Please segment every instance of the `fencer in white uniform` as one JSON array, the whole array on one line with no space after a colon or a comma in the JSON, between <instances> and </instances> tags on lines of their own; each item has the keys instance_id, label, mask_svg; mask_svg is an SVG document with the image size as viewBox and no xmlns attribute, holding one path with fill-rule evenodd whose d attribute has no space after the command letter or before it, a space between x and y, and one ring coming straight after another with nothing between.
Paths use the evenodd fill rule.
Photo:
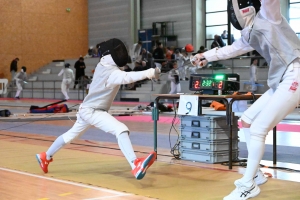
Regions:
<instances>
[{"instance_id":1,"label":"fencer in white uniform","mask_svg":"<svg viewBox=\"0 0 300 200\"><path fill-rule=\"evenodd\" d=\"M21 71L17 73L14 79L15 79L17 88L17 93L16 91L15 97L16 99L20 99L19 94L20 96L20 94L23 89L23 87L24 83L28 83L26 82L27 80L26 68L27 69L24 65L21 69Z\"/></svg>"},{"instance_id":2,"label":"fencer in white uniform","mask_svg":"<svg viewBox=\"0 0 300 200\"><path fill-rule=\"evenodd\" d=\"M171 86L171 90L170 90L169 94L173 94L180 93L181 91L181 87L179 77L179 73L178 66L177 62L174 62L173 65L173 69L170 70L168 75L168 79L171 81L170 86Z\"/></svg>"},{"instance_id":3,"label":"fencer in white uniform","mask_svg":"<svg viewBox=\"0 0 300 200\"><path fill-rule=\"evenodd\" d=\"M196 55L197 60L192 64L196 65L205 66L207 62L228 59L255 50L263 57L265 58L269 65L268 80L268 86L271 88L263 94L253 105L244 112L241 118L243 129L248 150L247 168L242 178L235 181L236 189L223 199L226 200L243 200L255 197L260 193L260 189L258 185L265 183L267 180L258 168L264 153L266 134L299 105L300 90L299 86L300 80L300 43L299 39L286 20L281 14L280 9L280 0L230 0L228 3L228 10L231 22L237 29L241 30L241 38L235 41L232 45L221 48L216 48ZM267 198L272 200L272 197Z\"/></svg>"},{"instance_id":4,"label":"fencer in white uniform","mask_svg":"<svg viewBox=\"0 0 300 200\"><path fill-rule=\"evenodd\" d=\"M183 57L183 56L178 49L175 51L175 55L174 58L176 61L177 65L177 69L179 73L179 79L181 80L185 80L185 69L183 65L184 62Z\"/></svg>"},{"instance_id":5,"label":"fencer in white uniform","mask_svg":"<svg viewBox=\"0 0 300 200\"><path fill-rule=\"evenodd\" d=\"M63 77L61 85L61 90L64 96L65 96L65 100L68 100L69 98L68 93L70 86L71 82L75 79L73 70L69 68L71 64L67 63L65 65L65 68L60 71L58 75L59 76L63 75Z\"/></svg>"},{"instance_id":6,"label":"fencer in white uniform","mask_svg":"<svg viewBox=\"0 0 300 200\"><path fill-rule=\"evenodd\" d=\"M80 137L84 132L92 126L114 135L117 139L119 147L126 158L132 169L132 173L137 179L141 179L145 176L146 171L152 164L156 158L156 152L151 152L146 158L137 158L134 152L129 136L129 130L127 126L116 119L108 113L114 99L119 90L120 85L132 83L140 80L147 79L157 78L160 72L159 69L152 68L144 71L134 72L128 72L122 71L118 68L127 64L128 58L128 52L123 42L118 39L113 38L99 44L100 60L96 67L93 80L90 86L88 95L85 98L79 108L77 115L77 120L71 129L57 138L47 151L36 155L38 161L42 169L46 174L48 171L48 164L53 161L52 156L61 148L76 138Z\"/></svg>"}]
</instances>

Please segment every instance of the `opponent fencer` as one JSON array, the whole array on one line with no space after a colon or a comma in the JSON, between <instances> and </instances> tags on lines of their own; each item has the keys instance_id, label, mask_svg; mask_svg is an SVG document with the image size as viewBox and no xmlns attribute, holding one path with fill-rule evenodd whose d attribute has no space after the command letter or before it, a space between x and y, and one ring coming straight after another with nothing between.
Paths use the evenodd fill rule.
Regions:
<instances>
[{"instance_id":1,"label":"opponent fencer","mask_svg":"<svg viewBox=\"0 0 300 200\"><path fill-rule=\"evenodd\" d=\"M27 83L26 80L27 82L27 78L26 69L28 69L24 66L22 66L21 71L17 73L14 79L15 79L17 88L17 91L15 95L15 99L20 99L19 94L20 96L20 94L23 89L23 85Z\"/></svg>"},{"instance_id":2,"label":"opponent fencer","mask_svg":"<svg viewBox=\"0 0 300 200\"><path fill-rule=\"evenodd\" d=\"M128 52L123 42L114 38L98 44L100 53L100 61L97 65L94 73L94 77L89 89L89 93L85 98L79 108L77 115L77 120L71 129L57 138L47 151L35 155L38 161L42 170L47 174L49 163L53 161L52 157L56 152L76 138L80 137L89 127L93 126L106 132L115 135L117 139L119 147L130 165L132 169L132 174L138 179L142 179L145 175L148 168L152 165L156 158L156 154L154 151L144 158L137 158L134 152L129 136L129 130L127 126L116 119L108 113L114 99L119 90L121 84L127 84L148 78L149 79L158 78L160 71L158 68L152 68L144 71L134 72L128 72L122 71L118 68L126 65L128 60Z\"/></svg>"},{"instance_id":3,"label":"opponent fencer","mask_svg":"<svg viewBox=\"0 0 300 200\"><path fill-rule=\"evenodd\" d=\"M259 169L260 162L264 153L266 136L271 129L275 126L298 106L299 102L300 92L299 86L300 80L300 43L299 39L286 20L281 14L280 7L280 0L228 0L228 15L233 26L241 31L241 38L235 41L232 45L221 48L215 48L203 53L195 54L196 61L192 61L194 65L206 66L207 62L228 59L255 50L263 57L265 58L269 65L268 80L268 86L271 88L263 94L250 108L244 112L241 118L248 150L247 168L242 178L235 181L236 189L223 199L226 200L242 200L251 198L257 196L260 192L258 185L265 183L267 180Z\"/></svg>"},{"instance_id":4,"label":"opponent fencer","mask_svg":"<svg viewBox=\"0 0 300 200\"><path fill-rule=\"evenodd\" d=\"M171 86L171 90L170 90L169 94L173 94L180 93L181 91L181 87L179 77L179 73L178 66L177 62L173 62L173 69L170 70L168 75L168 79L171 81L170 86Z\"/></svg>"},{"instance_id":5,"label":"opponent fencer","mask_svg":"<svg viewBox=\"0 0 300 200\"><path fill-rule=\"evenodd\" d=\"M65 68L60 71L58 75L59 76L63 75L63 77L61 85L61 90L64 96L65 96L65 100L68 100L69 98L68 93L70 86L71 83L74 79L74 74L73 70L69 68L71 64L67 63L65 64Z\"/></svg>"}]
</instances>

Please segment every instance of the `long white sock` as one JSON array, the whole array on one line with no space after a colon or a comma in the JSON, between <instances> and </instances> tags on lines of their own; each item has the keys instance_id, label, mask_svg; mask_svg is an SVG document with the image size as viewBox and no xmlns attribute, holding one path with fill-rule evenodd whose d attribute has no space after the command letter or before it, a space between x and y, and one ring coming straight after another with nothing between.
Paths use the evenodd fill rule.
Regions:
<instances>
[{"instance_id":1,"label":"long white sock","mask_svg":"<svg viewBox=\"0 0 300 200\"><path fill-rule=\"evenodd\" d=\"M251 138L250 128L243 128L244 136L245 140L248 153L249 153L250 142ZM258 172L260 168L258 165L257 172Z\"/></svg>"},{"instance_id":2,"label":"long white sock","mask_svg":"<svg viewBox=\"0 0 300 200\"><path fill-rule=\"evenodd\" d=\"M122 132L121 134L117 136L118 144L120 149L124 155L128 162L131 166L131 167L133 170L135 166L134 163L135 158L136 160L136 156L135 154L129 137L129 133L127 132Z\"/></svg>"},{"instance_id":3,"label":"long white sock","mask_svg":"<svg viewBox=\"0 0 300 200\"><path fill-rule=\"evenodd\" d=\"M244 128L242 129L244 133L244 136L247 148L247 149L249 153L250 140L250 136L251 136L250 132L250 128Z\"/></svg>"},{"instance_id":4,"label":"long white sock","mask_svg":"<svg viewBox=\"0 0 300 200\"><path fill-rule=\"evenodd\" d=\"M257 172L257 170L259 166L259 164L263 156L265 148L265 137L260 137L255 135L251 135L250 143L249 148L248 158L247 162L247 166L246 171L242 179L242 182L246 184L246 186L251 186L253 181L253 178Z\"/></svg>"},{"instance_id":5,"label":"long white sock","mask_svg":"<svg viewBox=\"0 0 300 200\"><path fill-rule=\"evenodd\" d=\"M58 137L52 144L49 148L47 152L46 151L46 156L47 160L50 160L53 155L65 145L67 144L65 143L63 138L62 135Z\"/></svg>"},{"instance_id":6,"label":"long white sock","mask_svg":"<svg viewBox=\"0 0 300 200\"><path fill-rule=\"evenodd\" d=\"M15 97L19 97L21 90L17 90Z\"/></svg>"}]
</instances>

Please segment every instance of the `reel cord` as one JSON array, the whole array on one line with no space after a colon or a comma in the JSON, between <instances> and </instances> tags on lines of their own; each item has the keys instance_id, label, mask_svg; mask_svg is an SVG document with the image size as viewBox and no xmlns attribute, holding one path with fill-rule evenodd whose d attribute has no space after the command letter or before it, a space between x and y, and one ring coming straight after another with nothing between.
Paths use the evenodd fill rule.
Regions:
<instances>
[{"instance_id":1,"label":"reel cord","mask_svg":"<svg viewBox=\"0 0 300 200\"><path fill-rule=\"evenodd\" d=\"M169 140L170 150L171 148L170 152L173 156L176 159L180 159L179 144L180 146L179 135L179 134L175 126L176 125L175 121L176 122L177 115L176 110L175 103L173 99L173 104L174 112L175 112L169 132ZM172 148L171 139L171 134L173 128L177 134L177 141L173 147Z\"/></svg>"}]
</instances>

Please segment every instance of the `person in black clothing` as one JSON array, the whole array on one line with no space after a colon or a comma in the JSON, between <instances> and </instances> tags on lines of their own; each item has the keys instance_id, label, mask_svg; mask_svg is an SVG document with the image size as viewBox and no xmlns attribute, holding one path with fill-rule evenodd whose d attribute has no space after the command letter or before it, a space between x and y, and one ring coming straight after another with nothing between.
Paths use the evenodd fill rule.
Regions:
<instances>
[{"instance_id":1,"label":"person in black clothing","mask_svg":"<svg viewBox=\"0 0 300 200\"><path fill-rule=\"evenodd\" d=\"M160 70L162 66L165 61L164 62L165 56L164 58L164 53L161 42L158 42L157 45L156 49L153 51L153 55L154 61L158 68L159 66Z\"/></svg>"},{"instance_id":2,"label":"person in black clothing","mask_svg":"<svg viewBox=\"0 0 300 200\"><path fill-rule=\"evenodd\" d=\"M17 64L19 60L19 58L14 58L16 59L12 60L10 67L11 79L11 86L15 86L16 84L14 79L17 71L18 69Z\"/></svg>"},{"instance_id":3,"label":"person in black clothing","mask_svg":"<svg viewBox=\"0 0 300 200\"><path fill-rule=\"evenodd\" d=\"M220 35L217 35L217 33L214 37L214 41L218 43L220 47L222 47L226 46L223 40Z\"/></svg>"},{"instance_id":4,"label":"person in black clothing","mask_svg":"<svg viewBox=\"0 0 300 200\"><path fill-rule=\"evenodd\" d=\"M76 86L82 78L83 77L85 76L85 69L86 67L84 62L84 58L82 57L80 57L78 61L77 60L74 66L74 67L76 70L75 77L75 81L74 88L75 90ZM82 86L80 84L79 88L80 90Z\"/></svg>"}]
</instances>

